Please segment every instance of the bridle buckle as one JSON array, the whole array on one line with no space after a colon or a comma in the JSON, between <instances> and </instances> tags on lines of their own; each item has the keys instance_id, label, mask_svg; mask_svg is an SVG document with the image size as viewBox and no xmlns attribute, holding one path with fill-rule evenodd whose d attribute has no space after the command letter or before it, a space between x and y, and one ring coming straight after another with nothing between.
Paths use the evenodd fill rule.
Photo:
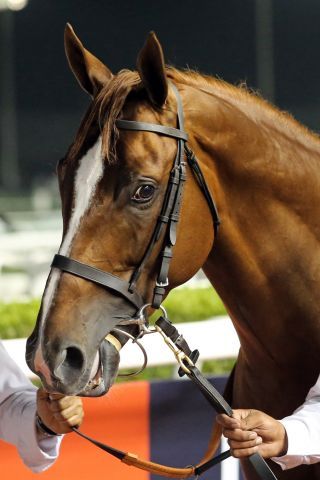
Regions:
<instances>
[{"instance_id":1,"label":"bridle buckle","mask_svg":"<svg viewBox=\"0 0 320 480\"><path fill-rule=\"evenodd\" d=\"M195 365L188 355L175 345L175 344L165 333L158 325L155 325L155 330L162 336L164 341L173 353L177 361L182 369L185 373L189 374L191 373L189 369L186 364L186 363L190 366L195 366Z\"/></svg>"},{"instance_id":2,"label":"bridle buckle","mask_svg":"<svg viewBox=\"0 0 320 480\"><path fill-rule=\"evenodd\" d=\"M169 286L169 283L168 276L165 281L166 282L162 282L156 281L156 287L160 287L161 288Z\"/></svg>"}]
</instances>

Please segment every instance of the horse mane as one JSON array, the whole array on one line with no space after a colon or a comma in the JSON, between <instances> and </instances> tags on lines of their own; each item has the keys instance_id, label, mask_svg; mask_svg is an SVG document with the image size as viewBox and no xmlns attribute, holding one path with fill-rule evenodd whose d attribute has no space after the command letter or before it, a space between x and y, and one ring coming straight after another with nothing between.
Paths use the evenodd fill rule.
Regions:
<instances>
[{"instance_id":1,"label":"horse mane","mask_svg":"<svg viewBox=\"0 0 320 480\"><path fill-rule=\"evenodd\" d=\"M214 77L202 74L192 70L179 70L168 65L167 70L167 77L175 83L182 84L193 87L209 95L227 99L253 119L257 123L262 120L270 126L270 128L279 130L285 136L293 138L305 147L310 149L310 140L316 141L319 148L319 136L293 118L288 112L280 110L269 103L256 92L248 88L244 82L236 86ZM116 127L116 119L120 117L125 103L130 94L145 92L138 72L125 69L114 75L94 99L81 124L75 140L68 154L69 159L76 158L83 147L89 131L93 124L97 124L102 136L102 153L109 163L114 163L116 159L116 145L119 133Z\"/></svg>"},{"instance_id":2,"label":"horse mane","mask_svg":"<svg viewBox=\"0 0 320 480\"><path fill-rule=\"evenodd\" d=\"M262 120L268 124L272 129L276 129L286 136L293 138L306 147L310 149L310 145L305 141L316 141L319 148L319 135L308 128L295 119L291 114L274 106L261 96L259 92L247 86L245 82L242 82L238 85L231 84L219 78L199 73L194 70L180 70L172 67L168 67L168 77L174 82L191 86L205 93L230 100L248 116L252 118L257 123Z\"/></svg>"}]
</instances>

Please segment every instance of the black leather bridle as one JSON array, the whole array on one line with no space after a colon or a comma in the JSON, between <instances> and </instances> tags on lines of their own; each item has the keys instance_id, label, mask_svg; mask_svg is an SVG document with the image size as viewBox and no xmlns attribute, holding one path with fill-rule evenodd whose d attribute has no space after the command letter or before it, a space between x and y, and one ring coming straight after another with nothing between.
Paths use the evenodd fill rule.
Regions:
<instances>
[{"instance_id":1,"label":"black leather bridle","mask_svg":"<svg viewBox=\"0 0 320 480\"><path fill-rule=\"evenodd\" d=\"M139 310L146 303L135 288L142 271L156 244L165 230L163 246L160 256L160 266L153 294L152 306L157 309L161 304L168 282L168 274L173 248L176 242L176 231L180 213L184 183L186 179L186 165L184 161L185 156L206 199L211 212L216 236L220 222L217 210L197 160L193 152L186 144L188 136L184 129L184 120L182 104L180 95L175 85L171 84L177 98L177 110L178 128L143 122L119 119L116 123L117 129L137 131L148 131L177 139L177 153L173 163L162 207L157 222L150 240L143 256L128 282L114 275L87 265L76 260L59 254L55 255L51 266L93 282L109 289L121 295Z\"/></svg>"},{"instance_id":2,"label":"black leather bridle","mask_svg":"<svg viewBox=\"0 0 320 480\"><path fill-rule=\"evenodd\" d=\"M168 274L173 248L176 242L176 234L177 226L180 216L183 188L186 177L186 168L185 157L206 200L212 215L215 237L218 232L220 221L217 209L195 155L187 145L188 136L184 129L184 118L181 97L175 85L171 83L177 102L177 128L155 124L121 119L116 120L117 129L152 132L177 139L177 152L171 171L162 207L153 232L143 256L128 282L110 273L95 268L68 257L59 254L55 255L51 266L88 280L119 294L136 307L137 312L142 312L148 305L137 290L136 285L145 265L158 241L163 237L163 242L159 260L160 266L155 284L151 306L156 309L160 307L168 284ZM171 342L171 348L180 359L180 376L187 374L218 413L224 413L232 417L232 409L219 393L200 372L195 365L199 352L190 350L185 340L167 318L161 317L156 323L156 329L163 335L167 342ZM75 432L110 454L130 465L164 474L163 470L156 470L160 466L151 462L144 462L123 452L95 440L91 438L74 428ZM213 466L231 455L229 450L195 467L187 467L183 469L175 469L167 466L166 476L170 476L170 470L175 478L186 478L190 476L199 476ZM275 476L261 456L257 453L249 457L250 462L262 480L276 480Z\"/></svg>"}]
</instances>

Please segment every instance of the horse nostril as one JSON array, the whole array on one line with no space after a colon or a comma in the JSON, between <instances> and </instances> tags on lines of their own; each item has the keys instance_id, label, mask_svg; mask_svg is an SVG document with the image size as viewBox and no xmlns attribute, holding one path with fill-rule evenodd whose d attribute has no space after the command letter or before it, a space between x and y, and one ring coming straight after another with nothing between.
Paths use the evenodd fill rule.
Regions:
<instances>
[{"instance_id":1,"label":"horse nostril","mask_svg":"<svg viewBox=\"0 0 320 480\"><path fill-rule=\"evenodd\" d=\"M76 347L68 347L66 350L66 355L65 359L63 363L70 368L74 369L79 371L82 370L84 362L84 358L82 353L81 350Z\"/></svg>"},{"instance_id":2,"label":"horse nostril","mask_svg":"<svg viewBox=\"0 0 320 480\"><path fill-rule=\"evenodd\" d=\"M62 353L61 351L60 361L59 365L55 368L54 373L55 377L62 381L75 381L83 370L85 362L84 356L82 352L79 348L74 346L71 346L66 348Z\"/></svg>"}]
</instances>

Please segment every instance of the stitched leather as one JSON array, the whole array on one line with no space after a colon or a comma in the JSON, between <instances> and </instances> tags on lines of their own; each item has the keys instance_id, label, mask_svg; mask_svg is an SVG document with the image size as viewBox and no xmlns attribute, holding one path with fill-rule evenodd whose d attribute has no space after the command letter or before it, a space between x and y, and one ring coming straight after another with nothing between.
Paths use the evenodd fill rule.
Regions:
<instances>
[{"instance_id":1,"label":"stitched leather","mask_svg":"<svg viewBox=\"0 0 320 480\"><path fill-rule=\"evenodd\" d=\"M177 468L163 465L159 464L149 461L142 460L135 456L136 455L128 454L122 459L122 462L135 467L152 473L171 478L178 478L183 479L188 478L194 475L195 467L192 466L183 468Z\"/></svg>"},{"instance_id":2,"label":"stitched leather","mask_svg":"<svg viewBox=\"0 0 320 480\"><path fill-rule=\"evenodd\" d=\"M103 444L82 433L77 429L73 427L73 431L100 448L119 459L125 464L156 474L167 477L184 479L196 475L200 475L206 471L230 456L230 450L223 452L215 457L203 463L196 466L191 466L183 468L177 468L139 459L137 455L130 453L126 453ZM197 368L188 366L191 372L188 376L199 388L211 405L220 413L232 414L232 409L223 398L220 394L208 381ZM247 457L262 480L277 480L274 474L260 455L257 453Z\"/></svg>"}]
</instances>

